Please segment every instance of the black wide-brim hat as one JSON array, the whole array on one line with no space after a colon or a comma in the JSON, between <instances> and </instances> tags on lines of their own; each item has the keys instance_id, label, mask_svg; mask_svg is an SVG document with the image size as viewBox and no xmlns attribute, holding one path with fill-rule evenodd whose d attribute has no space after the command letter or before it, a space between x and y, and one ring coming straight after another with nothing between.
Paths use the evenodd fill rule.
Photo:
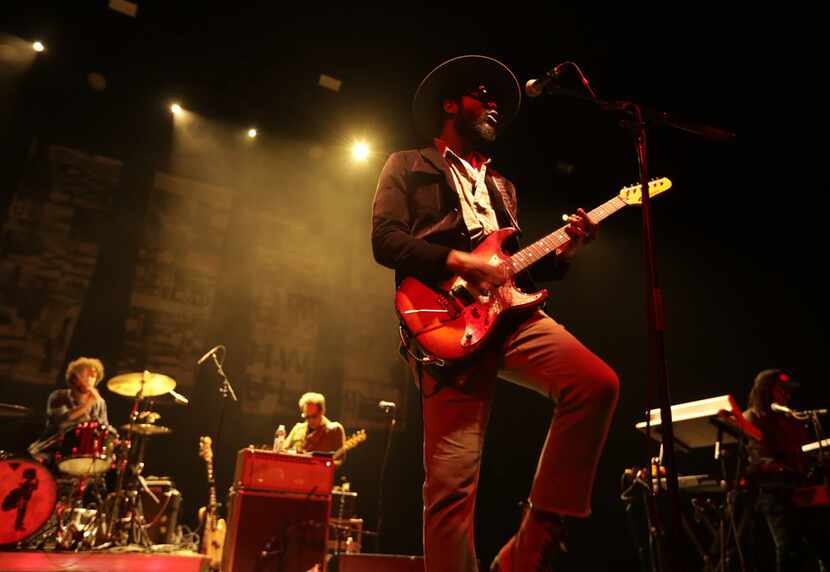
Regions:
<instances>
[{"instance_id":1,"label":"black wide-brim hat","mask_svg":"<svg viewBox=\"0 0 830 572\"><path fill-rule=\"evenodd\" d=\"M436 136L441 126L443 116L442 103L444 99L456 97L474 89L483 84L495 98L498 105L499 119L498 132L502 131L515 119L521 104L521 89L518 80L506 65L495 59L480 55L465 55L450 59L440 64L425 77L416 91L413 100L413 118L417 132L427 138Z\"/></svg>"}]
</instances>

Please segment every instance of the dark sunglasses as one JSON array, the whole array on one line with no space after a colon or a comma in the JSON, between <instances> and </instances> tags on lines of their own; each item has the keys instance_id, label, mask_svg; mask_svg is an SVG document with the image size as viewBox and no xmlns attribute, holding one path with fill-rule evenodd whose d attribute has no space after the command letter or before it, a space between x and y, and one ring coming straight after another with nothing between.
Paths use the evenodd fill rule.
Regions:
<instances>
[{"instance_id":1,"label":"dark sunglasses","mask_svg":"<svg viewBox=\"0 0 830 572\"><path fill-rule=\"evenodd\" d=\"M479 101L483 103L498 103L495 95L489 92L485 85L480 85L476 87L476 88L466 92L464 95L471 98Z\"/></svg>"}]
</instances>

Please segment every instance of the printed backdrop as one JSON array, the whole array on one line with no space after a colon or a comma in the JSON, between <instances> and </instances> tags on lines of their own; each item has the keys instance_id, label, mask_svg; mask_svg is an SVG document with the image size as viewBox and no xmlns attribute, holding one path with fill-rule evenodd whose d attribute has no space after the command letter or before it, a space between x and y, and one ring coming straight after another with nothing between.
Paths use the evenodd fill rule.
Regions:
<instances>
[{"instance_id":1,"label":"printed backdrop","mask_svg":"<svg viewBox=\"0 0 830 572\"><path fill-rule=\"evenodd\" d=\"M2 226L2 241L0 245L0 378L10 381L52 385L62 371L67 349L75 329L105 236L101 232L101 222L111 216L112 203L121 168L119 161L56 146L37 148L11 204L7 217Z\"/></svg>"}]
</instances>

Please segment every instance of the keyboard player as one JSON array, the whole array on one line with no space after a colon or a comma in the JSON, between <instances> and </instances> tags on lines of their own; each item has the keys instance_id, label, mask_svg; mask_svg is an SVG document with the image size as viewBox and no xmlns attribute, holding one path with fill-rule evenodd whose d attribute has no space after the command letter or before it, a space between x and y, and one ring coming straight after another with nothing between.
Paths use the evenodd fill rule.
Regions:
<instances>
[{"instance_id":1,"label":"keyboard player","mask_svg":"<svg viewBox=\"0 0 830 572\"><path fill-rule=\"evenodd\" d=\"M764 517L775 545L777 571L800 570L804 563L817 558L830 570L830 539L828 535L828 510L824 510L818 515L806 515L793 500L794 492L800 487L814 484L810 458L802 451L802 446L812 440L803 420L794 418L787 407L792 393L800 385L781 369L767 369L757 374L749 398L749 406L744 414L747 419L761 430L762 438L758 443L750 443L751 474L756 478L759 488L757 511ZM784 407L775 409L773 403Z\"/></svg>"}]
</instances>

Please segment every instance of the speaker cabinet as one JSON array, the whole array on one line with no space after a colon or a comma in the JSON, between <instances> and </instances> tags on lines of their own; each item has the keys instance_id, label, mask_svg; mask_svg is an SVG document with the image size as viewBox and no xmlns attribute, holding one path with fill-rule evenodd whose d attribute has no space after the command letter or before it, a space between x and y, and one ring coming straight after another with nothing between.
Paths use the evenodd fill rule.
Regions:
<instances>
[{"instance_id":1,"label":"speaker cabinet","mask_svg":"<svg viewBox=\"0 0 830 572\"><path fill-rule=\"evenodd\" d=\"M330 505L330 497L306 494L243 490L232 490L229 497L228 528L223 554L222 572L264 572L268 571L293 572L305 572L317 565L324 571L327 548Z\"/></svg>"}]
</instances>

